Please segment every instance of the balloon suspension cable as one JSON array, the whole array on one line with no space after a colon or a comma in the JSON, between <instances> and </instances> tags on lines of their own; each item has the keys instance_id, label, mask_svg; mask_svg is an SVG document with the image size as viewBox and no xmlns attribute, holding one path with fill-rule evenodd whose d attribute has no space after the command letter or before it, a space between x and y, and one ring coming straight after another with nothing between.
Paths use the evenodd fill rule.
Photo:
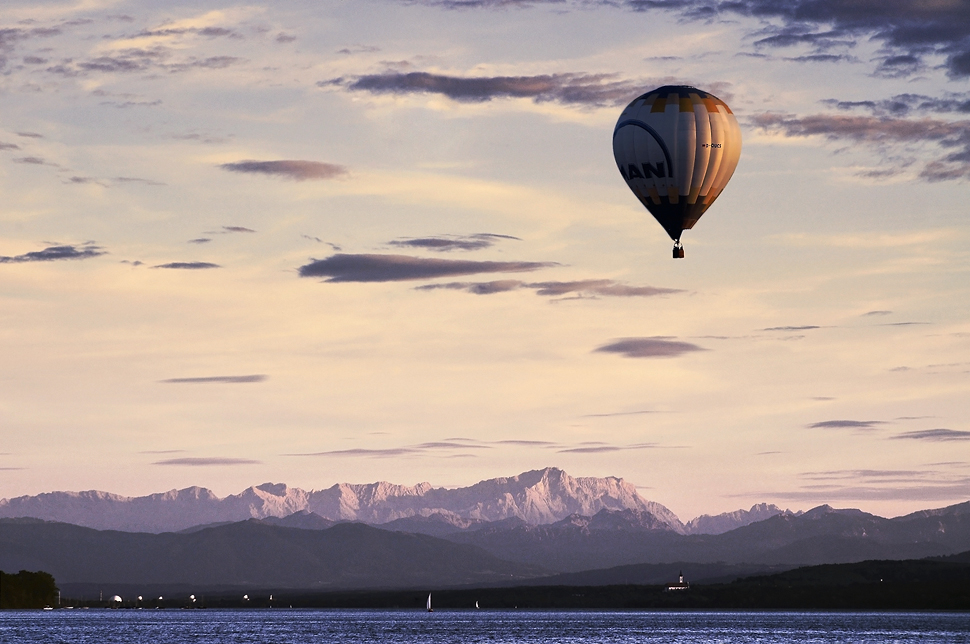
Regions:
<instances>
[{"instance_id":1,"label":"balloon suspension cable","mask_svg":"<svg viewBox=\"0 0 970 644\"><path fill-rule=\"evenodd\" d=\"M672 255L674 259L680 258L684 258L684 249L679 239L675 239L674 244L673 251Z\"/></svg>"}]
</instances>

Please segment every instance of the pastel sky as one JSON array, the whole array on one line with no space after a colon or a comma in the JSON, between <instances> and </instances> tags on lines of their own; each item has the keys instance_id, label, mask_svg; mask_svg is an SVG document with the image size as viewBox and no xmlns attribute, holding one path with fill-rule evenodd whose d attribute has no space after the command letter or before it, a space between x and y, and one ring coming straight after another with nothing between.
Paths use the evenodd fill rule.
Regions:
<instances>
[{"instance_id":1,"label":"pastel sky","mask_svg":"<svg viewBox=\"0 0 970 644\"><path fill-rule=\"evenodd\" d=\"M224 496L267 480L315 490L338 482L461 485L552 465L578 476L620 476L685 519L767 502L802 510L824 503L892 516L970 499L970 6L965 2L826 0L352 0L270 2L106 0L4 0L0 39L0 497L87 488L136 495L201 484ZM685 240L686 259L671 260L669 239L627 188L612 158L611 133L627 102L662 84L693 84L727 101L741 122L744 147L735 178Z\"/></svg>"}]
</instances>

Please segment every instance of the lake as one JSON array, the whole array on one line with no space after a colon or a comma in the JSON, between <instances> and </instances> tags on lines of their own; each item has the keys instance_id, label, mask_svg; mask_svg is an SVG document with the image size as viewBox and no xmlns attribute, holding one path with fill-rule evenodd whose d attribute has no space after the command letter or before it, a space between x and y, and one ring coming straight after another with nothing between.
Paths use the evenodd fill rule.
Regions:
<instances>
[{"instance_id":1,"label":"lake","mask_svg":"<svg viewBox=\"0 0 970 644\"><path fill-rule=\"evenodd\" d=\"M449 610L430 613L412 610L265 609L257 610L75 610L47 611L0 611L0 642L76 644L261 643L283 644L310 643L379 643L383 644L462 643L620 643L706 644L779 643L970 643L970 613L872 612L710 612Z\"/></svg>"}]
</instances>

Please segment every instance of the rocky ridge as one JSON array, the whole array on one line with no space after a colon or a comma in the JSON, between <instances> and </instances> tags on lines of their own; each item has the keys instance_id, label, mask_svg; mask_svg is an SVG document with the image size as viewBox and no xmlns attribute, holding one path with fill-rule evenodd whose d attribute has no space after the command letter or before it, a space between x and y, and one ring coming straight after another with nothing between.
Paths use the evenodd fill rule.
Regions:
<instances>
[{"instance_id":1,"label":"rocky ridge","mask_svg":"<svg viewBox=\"0 0 970 644\"><path fill-rule=\"evenodd\" d=\"M29 517L69 523L92 528L154 533L183 530L197 525L273 517L286 517L298 512L313 513L329 521L353 521L381 524L412 517L435 517L456 525L517 519L532 525L551 524L572 515L594 516L602 510L628 510L651 515L659 527L683 534L685 526L667 507L640 497L633 485L615 477L572 477L558 468L545 468L510 477L489 479L468 487L455 489L435 488L429 483L407 486L381 482L366 484L338 484L324 490L308 491L281 484L267 483L249 488L238 494L220 498L206 488L194 487L140 497L129 497L97 491L77 492L56 492L0 500L0 517Z\"/></svg>"}]
</instances>

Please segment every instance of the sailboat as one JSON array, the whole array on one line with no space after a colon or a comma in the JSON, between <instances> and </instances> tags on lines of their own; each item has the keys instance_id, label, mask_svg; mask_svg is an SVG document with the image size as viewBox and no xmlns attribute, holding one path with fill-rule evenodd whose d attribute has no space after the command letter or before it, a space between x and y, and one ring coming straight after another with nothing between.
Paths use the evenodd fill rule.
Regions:
<instances>
[{"instance_id":1,"label":"sailboat","mask_svg":"<svg viewBox=\"0 0 970 644\"><path fill-rule=\"evenodd\" d=\"M479 607L479 603L476 599L475 604L475 608L477 609L481 608Z\"/></svg>"},{"instance_id":2,"label":"sailboat","mask_svg":"<svg viewBox=\"0 0 970 644\"><path fill-rule=\"evenodd\" d=\"M431 599L431 594L430 592L427 598L426 605L427 612L433 612L432 604Z\"/></svg>"}]
</instances>

